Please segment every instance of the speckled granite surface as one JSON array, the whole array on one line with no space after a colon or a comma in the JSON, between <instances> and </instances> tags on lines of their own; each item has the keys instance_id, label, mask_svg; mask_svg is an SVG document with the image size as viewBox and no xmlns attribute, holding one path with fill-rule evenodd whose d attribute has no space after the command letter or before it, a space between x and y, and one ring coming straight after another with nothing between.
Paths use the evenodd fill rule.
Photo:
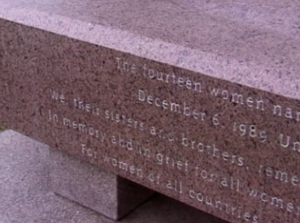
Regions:
<instances>
[{"instance_id":1,"label":"speckled granite surface","mask_svg":"<svg viewBox=\"0 0 300 223\"><path fill-rule=\"evenodd\" d=\"M60 151L54 149L50 149L50 167L51 190L56 193L106 216L112 219L117 220L124 217L142 203L146 202L149 199L156 193L141 186L116 175L102 170L95 166L80 160Z\"/></svg>"},{"instance_id":2,"label":"speckled granite surface","mask_svg":"<svg viewBox=\"0 0 300 223\"><path fill-rule=\"evenodd\" d=\"M29 1L0 1L0 47L0 122L7 126L53 147L125 178L231 222L274 223L296 223L300 222L299 160L300 144L299 125L300 121L299 60L299 1L187 1L183 4L178 1L110 1L106 0L78 2L74 1Z\"/></svg>"},{"instance_id":3,"label":"speckled granite surface","mask_svg":"<svg viewBox=\"0 0 300 223\"><path fill-rule=\"evenodd\" d=\"M300 71L299 58L300 35L299 20L300 4L298 0L268 1L253 0L249 1L231 0L225 2L221 0L205 1L188 0L183 2L179 0L150 1L126 0L98 1L88 0L84 1L70 0L66 1L58 0L1 0L0 18L17 22L84 41L126 52L142 57L198 72L237 83L261 89L294 98L300 98L300 79L298 75Z\"/></svg>"},{"instance_id":4,"label":"speckled granite surface","mask_svg":"<svg viewBox=\"0 0 300 223\"><path fill-rule=\"evenodd\" d=\"M109 219L89 209L56 195L51 191L50 186L49 170L50 165L49 152L48 146L21 135L11 130L0 132L0 195L1 199L0 206L0 222L3 223L98 223L114 223L115 221ZM185 223L225 223L225 222L182 204L171 199L158 195L141 206L129 215L118 222L125 223L164 223L168 222Z\"/></svg>"}]
</instances>

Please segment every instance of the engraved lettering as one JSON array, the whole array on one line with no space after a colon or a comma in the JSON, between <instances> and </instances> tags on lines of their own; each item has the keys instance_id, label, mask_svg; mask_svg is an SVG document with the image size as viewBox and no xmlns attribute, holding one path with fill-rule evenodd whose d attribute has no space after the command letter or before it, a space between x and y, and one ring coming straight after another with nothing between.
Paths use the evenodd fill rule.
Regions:
<instances>
[{"instance_id":1,"label":"engraved lettering","mask_svg":"<svg viewBox=\"0 0 300 223\"><path fill-rule=\"evenodd\" d=\"M282 134L280 134L279 137L279 143L281 147L285 148L289 148L289 146L292 151L299 152L300 154L300 141L295 141L291 142L291 136L285 136Z\"/></svg>"},{"instance_id":2,"label":"engraved lettering","mask_svg":"<svg viewBox=\"0 0 300 223\"><path fill-rule=\"evenodd\" d=\"M112 158L107 156L104 156L104 162L105 162L118 169L129 173L132 175L134 175L139 178L143 178L143 173L142 169L137 167L138 166L128 164L128 163L124 161L118 160L116 158Z\"/></svg>"},{"instance_id":3,"label":"engraved lettering","mask_svg":"<svg viewBox=\"0 0 300 223\"><path fill-rule=\"evenodd\" d=\"M300 111L295 111L291 108L290 107L284 108L280 105L276 104L277 105L273 105L273 115L276 115L280 117L282 116L288 119L293 119L297 121L298 123L300 120Z\"/></svg>"},{"instance_id":4,"label":"engraved lettering","mask_svg":"<svg viewBox=\"0 0 300 223\"><path fill-rule=\"evenodd\" d=\"M245 105L248 107L252 108L254 107L258 110L264 111L265 109L264 101L261 99L253 99L253 97L247 97L239 93L233 92L228 92L230 91L223 89L223 90L216 88L212 87L210 88L209 89L210 95L214 97L220 97L224 100L226 100L236 104ZM246 102L246 103L243 102L247 101Z\"/></svg>"}]
</instances>

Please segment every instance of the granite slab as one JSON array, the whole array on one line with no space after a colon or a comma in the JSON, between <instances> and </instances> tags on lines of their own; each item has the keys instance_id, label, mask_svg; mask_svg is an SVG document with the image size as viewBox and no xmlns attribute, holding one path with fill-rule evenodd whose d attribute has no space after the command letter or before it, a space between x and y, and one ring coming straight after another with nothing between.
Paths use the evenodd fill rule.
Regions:
<instances>
[{"instance_id":1,"label":"granite slab","mask_svg":"<svg viewBox=\"0 0 300 223\"><path fill-rule=\"evenodd\" d=\"M299 9L299 1L184 1L106 1L74 1L44 0L38 1L0 0L2 6L0 10L0 62L0 120L5 125L69 154L199 209L231 222L274 223L299 223L300 208L299 183L299 160L300 144L298 131L300 118Z\"/></svg>"}]
</instances>

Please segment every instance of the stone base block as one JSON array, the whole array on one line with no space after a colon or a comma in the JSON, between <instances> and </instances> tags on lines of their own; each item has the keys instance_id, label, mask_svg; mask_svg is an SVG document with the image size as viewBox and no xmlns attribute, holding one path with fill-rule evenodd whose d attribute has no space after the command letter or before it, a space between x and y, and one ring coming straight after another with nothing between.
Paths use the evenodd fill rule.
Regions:
<instances>
[{"instance_id":1,"label":"stone base block","mask_svg":"<svg viewBox=\"0 0 300 223\"><path fill-rule=\"evenodd\" d=\"M97 167L55 149L50 149L50 159L51 165L50 172L51 184L53 192L69 199L93 210L115 220L122 218L146 200L153 196L154 192L146 188L118 176L102 170Z\"/></svg>"}]
</instances>

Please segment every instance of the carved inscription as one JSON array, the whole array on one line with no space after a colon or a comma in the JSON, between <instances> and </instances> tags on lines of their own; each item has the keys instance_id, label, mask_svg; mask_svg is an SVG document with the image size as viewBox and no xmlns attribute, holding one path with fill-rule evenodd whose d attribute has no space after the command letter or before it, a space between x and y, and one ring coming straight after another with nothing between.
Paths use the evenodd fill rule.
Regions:
<instances>
[{"instance_id":1,"label":"carved inscription","mask_svg":"<svg viewBox=\"0 0 300 223\"><path fill-rule=\"evenodd\" d=\"M284 221L294 223L300 220L300 201L296 195L299 191L300 179L297 163L300 150L300 138L297 129L300 118L299 109L283 100L274 100L271 94L232 84L232 85L187 71L137 59L133 57L132 61L119 56L109 58L110 63L102 65L100 74L90 75L86 79L73 79L75 84L48 84L43 92L47 102L42 105L42 118L46 124L49 134L53 134L53 138L58 138L72 142L72 149L66 151L92 163L200 209L233 222L244 222L259 223ZM277 214L280 218L268 221L264 217L264 210ZM8 95L11 91L4 82L1 95Z\"/></svg>"},{"instance_id":2,"label":"carved inscription","mask_svg":"<svg viewBox=\"0 0 300 223\"><path fill-rule=\"evenodd\" d=\"M100 162L124 176L143 182L156 188L160 188L171 195L177 194L189 203L204 206L206 210L213 210L217 212L222 212L241 222L250 222L254 223L263 222L257 210L253 207L248 207L240 203L231 201L230 197L218 196L206 189L212 187L234 196L239 195L248 201L266 204L272 209L284 212L298 219L300 214L300 204L291 197L287 198L272 191L266 191L246 177L248 173L256 173L256 180L260 182L275 182L290 187L299 187L300 183L299 176L295 173L289 172L283 168L253 161L258 155L249 156L243 152L258 148L262 150L264 146L271 142L278 149L288 149L295 152L300 152L300 142L294 137L279 131L275 137L273 130L266 127L256 119L246 116L238 117L218 109L209 109L204 102L175 96L189 92L212 103L217 100L225 107L234 107L241 112L247 110L249 114L255 113L271 117L277 121L277 116L299 122L299 113L290 108L285 108L278 104L271 104L259 94L251 95L241 93L240 89L227 89L209 85L199 78L173 72L161 71L146 64L138 65L119 57L114 57L117 74L126 79L130 75L137 76L150 85L148 88L137 86L129 90L131 94L128 99L134 103L137 111L141 105L152 111L153 119L144 115L135 115L123 109L102 105L81 94L70 94L63 89L49 89L49 97L57 106L58 110L48 109L48 121L65 130L84 136L84 140L77 144L77 148L81 156L94 163ZM122 131L109 131L104 125L113 125L142 136L137 138L126 134ZM160 113L170 115L170 124L155 124L160 117ZM182 128L175 128L173 120L180 117L188 124ZM87 117L92 116L94 121L90 121L70 115L74 110ZM168 93L153 90L158 83L163 83ZM241 141L239 146L222 137L222 132L227 132L231 140ZM199 128L197 134L191 134L189 126L191 123ZM253 148L246 148L243 142L253 142ZM210 138L206 140L206 134L208 129L213 132ZM168 149L156 148L157 143L165 145ZM115 148L113 153L103 151L103 147L110 149ZM191 184L187 183L185 179L192 179ZM60 108L68 112L61 113ZM122 101L116 99L121 105ZM133 159L127 157L136 157Z\"/></svg>"},{"instance_id":3,"label":"carved inscription","mask_svg":"<svg viewBox=\"0 0 300 223\"><path fill-rule=\"evenodd\" d=\"M218 212L222 212L242 222L250 222L255 223L262 222L256 209L236 203L232 203L230 197L224 197L216 196L205 188L212 186L234 195L241 195L244 199L266 204L276 210L285 212L297 218L300 214L300 205L293 201L293 197L286 199L279 194L264 191L254 185L246 177L247 173L256 172L258 181L273 181L287 186L298 187L300 183L297 174L289 172L275 166L269 166L264 163L255 166L252 161L255 157L246 156L243 152L254 148L246 148L242 143L239 147L232 148L230 140L217 140L224 131L230 133L231 140L244 141L253 141L255 150L259 144L264 145L277 138L279 142L272 141L278 148L289 149L296 152L300 152L300 142L280 132L277 137L268 137L275 133L256 120L245 117L241 120L230 114L225 115L222 110L208 109L203 103L177 97L168 97L168 94L163 94L152 90L158 82L165 84L167 88L174 89L171 94L184 94L188 90L194 95L200 95L210 101L218 100L222 102L224 106L235 106L240 110L246 109L253 113L285 118L299 121L299 113L289 108L285 109L277 104L269 104L261 95L245 95L236 90L231 90L208 85L199 79L185 75L165 72L152 68L147 64L138 65L125 60L119 57L115 57L116 75L123 77L130 75L141 76L148 83L153 86L147 89L140 87L130 89L132 97L127 99L136 103L135 109L139 110L139 105L152 109L157 116L152 122L148 117L132 115L124 109L119 109L98 104L83 95L72 95L67 98L63 89L50 89L48 96L58 104L70 110L79 110L83 115L95 117L96 122L89 122L67 115L61 115L59 111L48 110L48 121L54 123L66 129L87 137L85 142L78 144L78 149L83 157L95 163L99 160L117 172L135 179L147 182L172 194L178 194L190 203L196 203ZM199 133L191 134L188 126L179 130L172 127L173 123L156 126L155 119L159 119L159 113L165 113L188 120L194 125L199 127ZM114 124L121 128L144 135L138 139L126 136L123 131L111 133L104 127L97 127L97 121L110 125ZM202 133L201 128L210 128L217 137L211 137L208 141ZM154 142L161 143L167 146L167 150L158 149L152 144L142 138L149 138ZM102 151L103 145L107 148L117 148L116 154L107 154ZM194 181L206 186L189 185L185 183L185 178L190 178ZM191 152L198 158L194 159L189 156ZM127 158L136 157L137 161ZM121 150L124 158L118 154ZM185 177L176 178L178 174ZM94 139L96 143L89 142Z\"/></svg>"},{"instance_id":4,"label":"carved inscription","mask_svg":"<svg viewBox=\"0 0 300 223\"><path fill-rule=\"evenodd\" d=\"M148 88L137 86L130 89L131 97L127 99L136 104L135 109L139 110L139 106L143 106L147 109L151 109L153 118L133 114L123 109L102 105L80 94L66 96L63 89L49 89L49 98L59 105L57 110L48 109L48 121L82 136L86 136L84 142L78 144L77 148L80 154L88 160L95 163L99 161L122 175L138 181L146 181L155 188L159 188L171 195L177 194L189 203L204 206L206 211L212 210L225 213L238 221L255 223L262 222L261 217L255 207L248 207L240 203L231 201L230 197L218 196L206 189L212 187L235 196L239 195L245 200L264 204L275 210L282 211L299 220L300 210L299 200L294 201L293 197L288 198L271 191L265 192L263 187L251 182L246 176L250 173L256 173L256 181L261 182L275 182L288 187L299 187L300 181L297 173L288 172L281 167L271 166L266 163L257 163L252 160L258 157L259 151L251 157L247 156L249 150L258 149L263 150L265 145L271 142L275 150L282 149L290 149L290 151L300 152L300 142L294 137L279 131L275 133L250 115L250 117L245 116L239 117L219 109L210 109L202 100L196 101L177 96L190 92L212 103L217 100L225 107L236 107L237 113L247 110L249 114L255 113L271 117L277 121L277 116L299 122L299 113L290 108L285 108L278 104L270 104L268 100L258 94L252 95L244 94L238 89L227 89L205 83L200 77L190 76L173 72L161 71L145 63L140 65L132 63L120 57L114 57L117 74L126 81L126 76L134 75L149 84ZM68 115L73 112L60 114L59 107L72 111L78 111L85 116L92 116L95 122L91 122ZM142 136L137 138L120 131L111 132L104 125L113 125ZM170 115L170 124L156 125L161 113ZM168 93L161 93L156 90L152 91L158 83L163 83ZM182 128L173 128L181 123L174 123L173 120L180 117L188 124ZM189 126L192 122L199 131L195 134L191 134ZM106 153L102 148L116 148L114 153ZM168 149L156 148L157 143L163 144ZM206 139L207 130L212 131L210 139ZM245 147L244 142L252 142L252 147ZM221 137L224 132L228 134L230 140ZM238 146L229 140L241 141ZM192 179L190 185L185 179ZM96 123L104 123L99 127ZM118 103L123 103L117 99Z\"/></svg>"}]
</instances>

